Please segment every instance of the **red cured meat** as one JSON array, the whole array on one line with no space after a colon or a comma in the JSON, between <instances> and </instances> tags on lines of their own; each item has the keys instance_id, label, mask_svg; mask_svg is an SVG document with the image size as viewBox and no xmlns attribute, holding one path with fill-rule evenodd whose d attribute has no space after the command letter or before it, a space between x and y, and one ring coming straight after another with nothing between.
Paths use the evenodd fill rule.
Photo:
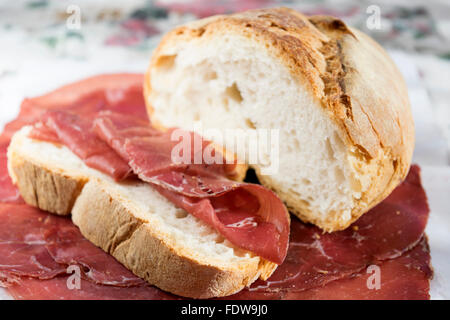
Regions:
<instances>
[{"instance_id":1,"label":"red cured meat","mask_svg":"<svg viewBox=\"0 0 450 320\"><path fill-rule=\"evenodd\" d=\"M344 300L348 299L359 300L425 300L430 298L429 293L429 280L432 276L433 272L430 266L430 255L427 241L424 237L414 248L395 259L385 261L379 264L380 286L378 290L375 286L368 286L372 280L368 278L373 275L373 271L364 269L364 270L350 277L332 282L324 287L318 287L308 290L300 292L289 292L283 297L284 299L309 300Z\"/></svg>"},{"instance_id":2,"label":"red cured meat","mask_svg":"<svg viewBox=\"0 0 450 320\"><path fill-rule=\"evenodd\" d=\"M426 300L430 298L429 293L429 280L431 279L433 272L430 265L430 254L426 237L424 237L416 246L399 257L391 260L379 261L374 265L380 268L377 271L380 276L379 288L375 287L369 277L373 276L374 272L370 269L365 268L360 272L348 276L338 280L332 281L323 286L316 287L301 291L284 290L280 291L256 291L244 290L232 296L227 297L224 299L238 299L245 300L249 299L262 300L273 300L277 299L290 300ZM372 284L369 288L368 283Z\"/></svg>"},{"instance_id":3,"label":"red cured meat","mask_svg":"<svg viewBox=\"0 0 450 320\"><path fill-rule=\"evenodd\" d=\"M127 161L135 174L142 180L150 183L164 196L177 206L185 210L213 227L234 245L252 252L268 260L281 264L286 256L289 232L289 219L287 210L279 198L271 191L259 185L253 184L238 183L225 178L226 169L221 165L193 164L195 155L191 153L191 164L176 164L172 162L171 155L174 144L179 142L170 140L170 133L160 134L148 130L148 127L140 127L136 122L131 127L143 133L138 136L130 135L129 129L121 129L118 116L104 115L96 120L96 128L107 143ZM191 137L195 134L185 133Z\"/></svg>"},{"instance_id":4,"label":"red cured meat","mask_svg":"<svg viewBox=\"0 0 450 320\"><path fill-rule=\"evenodd\" d=\"M42 123L30 133L31 138L42 139L53 142L59 142L67 146L71 146L71 150L89 166L107 174L117 180L122 180L130 175L131 170L127 163L113 150L92 131L92 121L88 119L83 119L71 113L59 111L47 111L41 118Z\"/></svg>"},{"instance_id":5,"label":"red cured meat","mask_svg":"<svg viewBox=\"0 0 450 320\"><path fill-rule=\"evenodd\" d=\"M142 93L142 86L143 76L140 74L116 74L112 75L103 75L90 78L65 86L50 93L36 98L25 99L22 103L18 118L7 124L3 132L0 136L0 202L4 202L23 203L18 190L14 187L8 174L6 165L7 161L6 154L6 149L13 134L23 126L33 124L41 118L44 112L51 110L58 110L63 109L67 111L81 110L87 115L92 115L96 112L106 109L128 114L142 118L146 118L145 104ZM44 133L41 129L41 138L45 140L55 141L55 135L47 130ZM112 172L112 175L123 176L123 170L118 173ZM92 157L90 160L92 164L96 164L96 158Z\"/></svg>"},{"instance_id":6,"label":"red cured meat","mask_svg":"<svg viewBox=\"0 0 450 320\"><path fill-rule=\"evenodd\" d=\"M368 278L371 274L364 271L343 279L332 282L323 287L318 287L299 292L279 292L271 293L244 291L223 299L239 299L243 300L254 299L323 300L365 299L406 300L418 300L429 299L429 279L433 273L430 267L430 257L426 237L412 249L396 259L379 262L380 282L380 289L369 289L367 285ZM69 290L67 284L68 276L61 276L50 280L39 280L31 278L23 278L8 288L8 292L16 299L65 299L70 300L81 299L85 300L94 299L114 299L123 300L127 299L154 300L180 299L149 285L141 285L127 288L94 284L88 281L82 280L80 290L73 289Z\"/></svg>"},{"instance_id":7,"label":"red cured meat","mask_svg":"<svg viewBox=\"0 0 450 320\"><path fill-rule=\"evenodd\" d=\"M268 281L257 281L252 285L250 290L265 291L278 291L282 290L299 291L324 285L329 282L358 272L363 268L378 261L397 257L417 244L424 232L429 213L429 209L426 196L420 181L420 168L413 164L405 181L392 192L390 196L363 216L348 228L343 231L325 234L317 227L305 224L296 219L292 219L290 241L288 254L283 264L279 266Z\"/></svg>"},{"instance_id":8,"label":"red cured meat","mask_svg":"<svg viewBox=\"0 0 450 320\"><path fill-rule=\"evenodd\" d=\"M45 246L46 241L41 229L46 223L44 220L50 217L46 214L36 214L36 209L29 206L23 205L1 204L0 207L0 274L7 274L11 277L27 276L31 276L39 278L51 278L65 271L65 269L55 262L46 249Z\"/></svg>"},{"instance_id":9,"label":"red cured meat","mask_svg":"<svg viewBox=\"0 0 450 320\"><path fill-rule=\"evenodd\" d=\"M86 79L64 86L45 95L33 98L25 99L22 103L18 119L35 119L42 110L58 110L63 109L67 110L74 109L80 110L84 113L94 113L104 109L106 107L111 110L122 112L142 117L146 117L142 92L143 75L139 74L113 74L96 76Z\"/></svg>"},{"instance_id":10,"label":"red cured meat","mask_svg":"<svg viewBox=\"0 0 450 320\"><path fill-rule=\"evenodd\" d=\"M19 282L8 287L8 291L14 299L39 300L171 300L180 298L162 291L155 287L148 285L142 285L130 287L120 287L97 284L81 279L80 289L69 289L66 281L70 280L68 276L62 276L49 280L39 280L32 278L21 278Z\"/></svg>"},{"instance_id":11,"label":"red cured meat","mask_svg":"<svg viewBox=\"0 0 450 320\"><path fill-rule=\"evenodd\" d=\"M406 180L383 202L366 214L347 230L331 234L323 234L315 228L293 219L291 237L294 242L290 247L285 261L267 282L257 281L250 290L245 290L228 298L238 299L427 299L432 271L430 267L430 257L425 238L420 242L428 215L428 207L425 194L420 182L420 169L413 165ZM134 276L113 258L85 240L69 219L50 215L26 205L0 203L0 283L9 286L8 291L17 299L164 299L177 298L144 283L141 279ZM119 76L102 76L60 91L56 95L52 93L36 100L45 106L55 107L63 99L68 106L74 101L80 101L80 93L103 91L100 79L109 87L111 83L115 85L114 90L129 86L130 78ZM23 108L22 116L29 115L27 119L20 119L12 123L0 138L1 155L5 154L10 134L32 118L34 108L43 107L36 104L30 109ZM71 263L83 267L82 290L68 290L67 283L66 267ZM381 290L368 290L366 268L372 264L379 265L381 272ZM122 98L122 107L126 106L127 94L116 94ZM0 193L5 190L5 180L1 180Z\"/></svg>"},{"instance_id":12,"label":"red cured meat","mask_svg":"<svg viewBox=\"0 0 450 320\"><path fill-rule=\"evenodd\" d=\"M0 204L0 274L16 277L26 276L47 279L66 272L67 266L75 264L83 268L85 278L92 282L117 286L133 286L145 283L142 279L135 276L111 256L107 254L84 238L69 218L54 216L27 205Z\"/></svg>"},{"instance_id":13,"label":"red cured meat","mask_svg":"<svg viewBox=\"0 0 450 320\"><path fill-rule=\"evenodd\" d=\"M171 157L172 150L177 141L172 141L170 132L161 133L150 127L148 123L134 116L110 112L97 113L79 116L65 111L49 111L41 119L45 129L43 134L48 137L50 129L57 136L58 140L69 148L89 166L99 170L119 180L128 176L131 169L142 180L150 183L164 196L177 206L184 209L213 227L234 245L252 252L268 260L281 264L286 256L289 233L289 218L287 210L279 198L271 191L259 185L237 183L226 178L226 173L230 171L229 164L174 164ZM31 136L35 138L40 136L42 125L35 128ZM96 135L92 130L94 118L96 131L101 134ZM203 142L201 153L210 143ZM193 133L185 133L192 137Z\"/></svg>"},{"instance_id":14,"label":"red cured meat","mask_svg":"<svg viewBox=\"0 0 450 320\"><path fill-rule=\"evenodd\" d=\"M142 92L143 74L111 74L91 77L77 82L66 85L45 95L33 98L27 98L22 102L18 118L6 125L3 133L3 137L9 140L16 131L25 125L33 124L41 117L43 112L50 110L79 110L86 114L92 114L102 110L106 109L143 118L147 118Z\"/></svg>"}]
</instances>

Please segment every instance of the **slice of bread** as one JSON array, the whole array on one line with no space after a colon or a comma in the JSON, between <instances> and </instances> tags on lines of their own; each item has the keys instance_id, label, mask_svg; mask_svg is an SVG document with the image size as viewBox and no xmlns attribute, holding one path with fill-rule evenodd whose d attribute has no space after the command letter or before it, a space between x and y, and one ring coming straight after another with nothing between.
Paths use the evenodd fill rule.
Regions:
<instances>
[{"instance_id":1,"label":"slice of bread","mask_svg":"<svg viewBox=\"0 0 450 320\"><path fill-rule=\"evenodd\" d=\"M324 16L307 17L286 7L248 11L232 15L211 17L178 27L165 36L152 56L144 86L148 111L153 124L162 127L178 127L195 130L197 122L201 122L201 128L228 129L279 129L279 170L271 175L263 175L264 163L250 164L255 170L262 184L274 190L293 213L305 221L313 223L327 231L343 230L388 195L406 175L410 165L414 144L414 127L405 83L396 67L383 49L365 34L348 27L341 20ZM253 148L250 142L245 148L235 150L241 158L248 160ZM225 146L234 145L225 134Z\"/></svg>"},{"instance_id":2,"label":"slice of bread","mask_svg":"<svg viewBox=\"0 0 450 320\"><path fill-rule=\"evenodd\" d=\"M14 182L18 187L23 198L29 204L59 215L67 215L72 213L72 219L86 238L114 257L139 277L164 290L182 296L196 298L207 298L231 295L249 285L258 278L267 279L275 269L276 265L233 246L214 230L198 219L173 205L146 183L133 181L118 183L100 172L88 167L66 147L32 139L27 136L32 127L24 127L14 135L8 150L8 170Z\"/></svg>"}]
</instances>

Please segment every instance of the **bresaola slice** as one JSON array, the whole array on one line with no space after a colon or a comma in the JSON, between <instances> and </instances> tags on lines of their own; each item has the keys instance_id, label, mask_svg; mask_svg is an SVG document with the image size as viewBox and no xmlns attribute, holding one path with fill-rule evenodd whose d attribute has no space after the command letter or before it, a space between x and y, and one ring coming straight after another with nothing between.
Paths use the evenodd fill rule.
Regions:
<instances>
[{"instance_id":1,"label":"bresaola slice","mask_svg":"<svg viewBox=\"0 0 450 320\"><path fill-rule=\"evenodd\" d=\"M423 233L424 222L428 215L428 207L420 181L419 168L413 166L406 181L397 188L389 199L392 210L383 209L385 213L381 214L377 206L367 213L369 225L376 226L386 224L386 220L396 224L402 233L386 230L385 236L390 233L390 241L381 246L370 245L355 255L373 257L370 261L360 258L343 268L343 259L338 259L336 254L327 261L327 267L335 272L325 272L319 268L309 265L307 259L300 259L299 252L290 247L286 260L266 283L260 282L226 299L429 299L429 281L432 275L428 245L424 236L417 242L416 236ZM7 280L9 292L17 299L168 299L177 298L145 283L133 275L110 256L84 239L68 218L53 216L28 206L2 203L0 207L0 241L6 255L0 255L0 264L14 266L15 269L0 269L0 280ZM91 276L85 276L82 281L80 290L69 290L66 284L68 277L65 272L68 263L79 265L90 271ZM381 285L379 290L367 288L367 279L371 274L367 273L367 267L372 264L380 267ZM49 255L56 264L35 264L42 259L32 258L36 245L48 248ZM24 250L30 252L29 259L18 259L13 247L7 246L22 242ZM304 239L302 224L294 218L291 238ZM323 257L323 252L310 247L310 253L306 258L319 262ZM340 243L347 241L345 231L334 234L334 240ZM405 214L397 214L396 207L401 202ZM400 255L395 258L387 259L387 254L391 257L392 251ZM351 244L345 252L357 251ZM410 230L415 230L414 234L404 239ZM365 233L366 241L371 237L371 233ZM396 215L399 219L389 220ZM297 278L292 282L293 274ZM20 274L13 270L21 270ZM409 249L414 243L418 244ZM341 251L343 246L338 246ZM264 285L270 282L270 286Z\"/></svg>"},{"instance_id":2,"label":"bresaola slice","mask_svg":"<svg viewBox=\"0 0 450 320\"><path fill-rule=\"evenodd\" d=\"M95 76L78 82L69 84L44 95L32 98L27 98L23 100L18 117L14 120L6 124L1 138L7 139L8 143L13 134L22 127L26 125L35 124L40 118L44 112L54 110L64 110L68 112L82 113L84 115L92 115L103 110L109 110L123 114L131 115L143 119L147 118L144 99L142 92L142 88L143 74L115 74Z\"/></svg>"},{"instance_id":3,"label":"bresaola slice","mask_svg":"<svg viewBox=\"0 0 450 320\"><path fill-rule=\"evenodd\" d=\"M83 272L84 277L94 283L112 285L122 287L133 286L145 284L145 281L134 275L111 256L107 254L84 238L77 227L67 218L50 215L40 210L27 205L9 204L2 203L0 207L0 275L6 276L10 279L15 279L23 277L29 277L41 279L49 279L65 273L69 265L78 265Z\"/></svg>"},{"instance_id":4,"label":"bresaola slice","mask_svg":"<svg viewBox=\"0 0 450 320\"><path fill-rule=\"evenodd\" d=\"M12 183L7 171L7 166L6 149L13 134L22 127L26 125L35 124L42 116L45 112L53 110L59 110L72 111L76 113L80 111L86 115L92 115L103 110L110 110L144 119L147 117L145 107L142 91L142 86L143 76L140 74L115 74L111 75L104 75L92 77L79 82L62 87L45 95L33 98L28 98L23 101L21 105L19 116L14 120L5 125L3 132L0 136L0 202L23 203L19 193ZM55 135L44 128L40 130L42 140L55 142ZM47 132L46 136L42 135Z\"/></svg>"},{"instance_id":5,"label":"bresaola slice","mask_svg":"<svg viewBox=\"0 0 450 320\"><path fill-rule=\"evenodd\" d=\"M286 256L289 233L289 218L287 210L279 198L271 191L259 185L234 182L226 178L226 165L210 164L194 164L195 153L191 152L191 164L177 163L172 162L172 152L174 145L179 142L171 139L170 132L162 134L156 134L148 131L148 127L139 125L137 121L133 124L129 118L126 125L121 124L121 119L113 114L103 114L95 120L94 126L99 134L130 166L135 174L143 181L150 183L164 196L175 205L185 210L214 228L229 241L239 247L252 252L270 261L281 264ZM143 133L139 135L130 135L128 127ZM200 152L207 148L210 143L204 142ZM195 138L193 133L187 133L188 139ZM191 139L189 145L192 152L193 143Z\"/></svg>"},{"instance_id":6,"label":"bresaola slice","mask_svg":"<svg viewBox=\"0 0 450 320\"><path fill-rule=\"evenodd\" d=\"M56 263L50 255L45 247L46 242L44 236L41 231L45 221L49 216L44 214L40 215L34 215L35 209L26 205L0 204L0 274L7 275L9 279L24 276L28 276L43 279L48 279L65 272L65 268Z\"/></svg>"},{"instance_id":7,"label":"bresaola slice","mask_svg":"<svg viewBox=\"0 0 450 320\"><path fill-rule=\"evenodd\" d=\"M149 183L172 203L188 212L211 226L235 246L249 251L270 261L281 264L286 256L289 236L289 215L283 203L273 192L260 185L238 183L227 178L227 174L234 169L235 163L227 164L223 156L215 154L216 150L212 149L213 155L222 157L221 163L199 164L173 163L172 158L172 150L178 142L171 139L171 131L164 133L155 130L146 122L133 116L109 112L101 112L97 114L76 115L65 111L47 111L41 119L40 126L35 126L31 134L32 138L44 139L48 137L51 142L55 142L55 137L88 165L109 175L118 180L128 177L131 170L142 180ZM210 146L208 141L201 141L200 153ZM193 133L185 132L189 138L199 138ZM191 158L189 162L194 163L195 153L191 152Z\"/></svg>"},{"instance_id":8,"label":"bresaola slice","mask_svg":"<svg viewBox=\"0 0 450 320\"><path fill-rule=\"evenodd\" d=\"M323 286L330 282L359 272L368 265L375 264L379 261L398 257L416 245L422 237L428 219L429 211L426 195L422 187L420 179L420 168L413 164L405 181L391 193L391 195L359 219L346 230L325 234L317 227L305 224L296 219L291 221L291 233L288 254L284 262L267 281L257 280L248 290L263 292L286 291L294 292Z\"/></svg>"},{"instance_id":9,"label":"bresaola slice","mask_svg":"<svg viewBox=\"0 0 450 320\"><path fill-rule=\"evenodd\" d=\"M383 261L378 261L374 266L379 268L378 270L380 277L379 288L375 285L370 278L374 272L367 272L368 268L364 268L359 272L345 276L336 280L327 282L325 286L319 286L300 291L292 290L274 290L270 291L258 290L244 290L232 296L227 297L223 299L254 300L277 300L281 299L286 300L426 300L430 299L429 291L430 287L429 281L433 275L433 271L430 264L430 254L426 237L423 237L417 245L397 258ZM367 286L369 282L372 286Z\"/></svg>"},{"instance_id":10,"label":"bresaola slice","mask_svg":"<svg viewBox=\"0 0 450 320\"><path fill-rule=\"evenodd\" d=\"M71 289L67 286L68 276L61 276L48 280L40 280L33 278L21 278L18 283L9 286L8 291L13 298L24 300L172 300L181 298L162 291L157 288L147 284L129 287L121 287L106 285L96 284L86 280L82 279L80 283L80 289Z\"/></svg>"},{"instance_id":11,"label":"bresaola slice","mask_svg":"<svg viewBox=\"0 0 450 320\"><path fill-rule=\"evenodd\" d=\"M113 150L103 141L96 135L92 128L92 120L87 116L83 118L69 112L57 111L47 111L40 119L39 126L35 126L35 128L30 134L31 138L61 143L69 147L74 154L75 154L89 166L111 176L117 180L122 180L130 176L131 170L127 163Z\"/></svg>"},{"instance_id":12,"label":"bresaola slice","mask_svg":"<svg viewBox=\"0 0 450 320\"><path fill-rule=\"evenodd\" d=\"M307 290L299 292L289 291L283 296L283 299L298 300L370 300L426 300L430 298L429 291L429 279L432 277L433 271L430 265L430 253L426 237L423 237L421 241L413 248L395 259L387 260L376 264L379 269L380 281L378 289L370 278L374 274L364 269L360 272L339 280L331 282L327 285L323 287L317 287Z\"/></svg>"}]
</instances>

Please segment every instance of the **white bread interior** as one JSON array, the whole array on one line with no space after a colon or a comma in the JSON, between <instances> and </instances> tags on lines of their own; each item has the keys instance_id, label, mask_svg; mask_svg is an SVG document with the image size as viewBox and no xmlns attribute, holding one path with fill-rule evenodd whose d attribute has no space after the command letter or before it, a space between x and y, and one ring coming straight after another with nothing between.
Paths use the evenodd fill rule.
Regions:
<instances>
[{"instance_id":1,"label":"white bread interior","mask_svg":"<svg viewBox=\"0 0 450 320\"><path fill-rule=\"evenodd\" d=\"M344 145L334 124L317 102L312 99L309 92L293 81L287 69L279 62L271 58L268 52L241 36L233 34L226 34L221 37L216 37L207 42L191 43L187 46L174 50L172 65L166 65L153 69L150 77L153 94L149 97L153 109L152 120L168 127L180 127L194 131L198 121L202 120L202 128L235 128L257 130L254 128L280 129L279 160L279 171L263 179L279 193L288 193L305 201L320 220L326 220L326 215L331 211L340 211L339 219L346 221L351 220L351 211L360 195L360 190L352 187L353 175ZM237 155L244 159L248 148L237 150ZM254 169L259 169L259 165L254 165ZM226 146L233 142L225 141Z\"/></svg>"},{"instance_id":2,"label":"white bread interior","mask_svg":"<svg viewBox=\"0 0 450 320\"><path fill-rule=\"evenodd\" d=\"M206 298L230 295L249 285L259 277L266 279L275 270L276 265L235 247L214 230L198 219L172 204L146 183L135 181L119 183L98 171L88 167L66 147L32 139L27 136L32 127L24 127L14 135L8 150L8 167L10 175L27 203L56 214L65 215L72 213L72 219L86 238L113 256L138 276L166 291L182 296L196 298Z\"/></svg>"},{"instance_id":3,"label":"white bread interior","mask_svg":"<svg viewBox=\"0 0 450 320\"><path fill-rule=\"evenodd\" d=\"M314 17L310 19L290 9L277 8L264 10L257 10L226 16L211 17L176 28L165 36L152 57L145 81L145 96L149 113L153 124L162 127L179 127L196 130L200 121L202 129L211 128L222 130L234 128L253 130L260 129L279 129L279 171L270 175L264 175L260 172L267 164L250 164L256 171L261 183L275 191L292 212L307 222L312 222L327 231L343 230L365 212L385 198L406 175L411 159L414 141L412 119L405 85L398 71L383 50L364 34L348 28L339 20L329 17ZM240 158L248 161L251 149L248 144L245 148L235 150ZM226 137L217 144L233 145ZM216 139L206 134L206 138Z\"/></svg>"}]
</instances>

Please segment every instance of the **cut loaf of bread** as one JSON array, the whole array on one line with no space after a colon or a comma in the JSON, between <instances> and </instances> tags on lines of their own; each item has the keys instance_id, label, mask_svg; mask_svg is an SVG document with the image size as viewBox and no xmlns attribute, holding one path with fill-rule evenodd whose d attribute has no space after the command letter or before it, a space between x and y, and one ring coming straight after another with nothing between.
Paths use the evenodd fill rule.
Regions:
<instances>
[{"instance_id":1,"label":"cut loaf of bread","mask_svg":"<svg viewBox=\"0 0 450 320\"><path fill-rule=\"evenodd\" d=\"M182 296L196 298L205 298L226 296L239 291L250 284L258 278L267 279L275 269L276 265L233 246L209 226L183 210L177 208L146 183L137 181L118 183L100 172L88 167L66 147L32 139L27 136L32 127L24 127L14 135L8 150L8 169L13 181L17 185L24 200L29 204L59 215L66 215L72 213L72 219L86 238L113 256L135 274L163 290Z\"/></svg>"},{"instance_id":2,"label":"cut loaf of bread","mask_svg":"<svg viewBox=\"0 0 450 320\"><path fill-rule=\"evenodd\" d=\"M216 16L193 22L176 28L164 37L152 56L144 85L147 108L153 124L162 127L179 127L196 130L198 121L203 129L279 129L279 166L276 172L264 176L262 170L267 163L250 164L255 170L262 184L274 190L293 213L305 221L313 223L327 231L342 230L388 195L406 175L410 165L414 143L414 127L405 83L394 64L382 48L362 32L348 27L341 20L324 16L307 17L286 7L251 11L225 16ZM243 159L248 160L252 151L250 142L245 148L233 150ZM219 141L226 146L233 145L232 136Z\"/></svg>"}]
</instances>

